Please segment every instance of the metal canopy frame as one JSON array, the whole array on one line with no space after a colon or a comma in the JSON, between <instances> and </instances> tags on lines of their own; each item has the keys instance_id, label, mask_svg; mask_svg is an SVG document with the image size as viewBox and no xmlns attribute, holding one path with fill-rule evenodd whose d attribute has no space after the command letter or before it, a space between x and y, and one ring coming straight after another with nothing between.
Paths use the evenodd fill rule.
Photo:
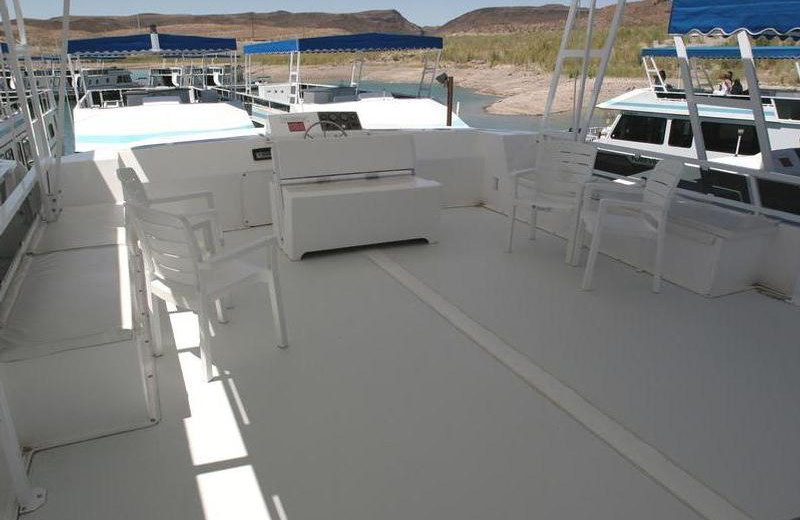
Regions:
<instances>
[{"instance_id":1,"label":"metal canopy frame","mask_svg":"<svg viewBox=\"0 0 800 520\"><path fill-rule=\"evenodd\" d=\"M581 60L581 71L575 85L573 123L570 132L575 141L585 141L598 100L613 48L626 6L626 0L616 0L616 6L607 37L601 48L593 48L594 20L597 8L597 0L589 0L587 23L583 48L570 48L570 40L578 25L578 14L587 8L583 7L583 0L572 0L555 67L541 124L545 130L550 130L549 123L564 67L566 61L572 59ZM597 74L587 103L585 98L589 76L589 68L592 60L599 60Z\"/></svg>"},{"instance_id":2,"label":"metal canopy frame","mask_svg":"<svg viewBox=\"0 0 800 520\"><path fill-rule=\"evenodd\" d=\"M438 37L380 33L367 33L351 35L293 39L270 42L256 42L244 45L245 81L246 85L245 90L248 94L252 92L252 56L256 54L289 55L289 64L290 104L301 104L301 54L306 53L356 53L356 57L352 65L350 83L351 87L359 89L364 65L364 53L402 50L435 51L435 56L425 55L423 59L423 69L416 97L431 97L442 54L443 40Z\"/></svg>"}]
</instances>

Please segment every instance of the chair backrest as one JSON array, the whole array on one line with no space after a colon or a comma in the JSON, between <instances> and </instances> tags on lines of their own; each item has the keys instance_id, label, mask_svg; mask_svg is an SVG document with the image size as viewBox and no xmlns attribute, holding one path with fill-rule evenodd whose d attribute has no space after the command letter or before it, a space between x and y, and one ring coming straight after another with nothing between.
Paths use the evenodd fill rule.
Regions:
<instances>
[{"instance_id":1,"label":"chair backrest","mask_svg":"<svg viewBox=\"0 0 800 520\"><path fill-rule=\"evenodd\" d=\"M135 170L128 167L117 168L117 176L122 186L124 199L126 203L131 203L143 206L150 206L150 202L144 187Z\"/></svg>"},{"instance_id":2,"label":"chair backrest","mask_svg":"<svg viewBox=\"0 0 800 520\"><path fill-rule=\"evenodd\" d=\"M127 214L131 219L145 255L145 259L153 275L166 282L186 285L199 287L198 265L202 258L201 250L196 236L186 218L181 216L133 203L126 203Z\"/></svg>"},{"instance_id":3,"label":"chair backrest","mask_svg":"<svg viewBox=\"0 0 800 520\"><path fill-rule=\"evenodd\" d=\"M581 186L590 180L593 172L597 153L597 148L591 144L572 141L558 140L552 140L541 143L539 150L539 156L537 162L536 189L543 193L577 194L580 190Z\"/></svg>"},{"instance_id":4,"label":"chair backrest","mask_svg":"<svg viewBox=\"0 0 800 520\"><path fill-rule=\"evenodd\" d=\"M660 161L652 171L648 175L644 190L643 202L657 207L659 210L649 210L645 212L652 218L658 221L663 220L669 208L672 198L683 173L684 165L681 161L669 159Z\"/></svg>"}]
</instances>

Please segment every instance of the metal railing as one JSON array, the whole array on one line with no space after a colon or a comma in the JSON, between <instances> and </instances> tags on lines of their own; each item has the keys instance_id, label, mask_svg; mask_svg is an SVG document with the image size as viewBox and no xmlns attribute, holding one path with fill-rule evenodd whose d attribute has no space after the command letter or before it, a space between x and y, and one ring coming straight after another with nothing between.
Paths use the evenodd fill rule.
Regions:
<instances>
[{"instance_id":1,"label":"metal railing","mask_svg":"<svg viewBox=\"0 0 800 520\"><path fill-rule=\"evenodd\" d=\"M761 190L758 181L768 181L786 185L790 189L800 189L800 177L754 169L707 160L688 158L678 158L688 165L702 171L720 172L740 176L746 181L750 202L746 202L734 200L684 188L679 188L679 193L683 197L737 210L770 217L800 225L800 215L764 206L760 196ZM595 143L600 151L608 151L639 158L659 160L666 159L677 159L674 155L650 151L643 152L635 148L603 143ZM596 170L595 175L612 179L628 179L632 178L603 171Z\"/></svg>"}]
</instances>

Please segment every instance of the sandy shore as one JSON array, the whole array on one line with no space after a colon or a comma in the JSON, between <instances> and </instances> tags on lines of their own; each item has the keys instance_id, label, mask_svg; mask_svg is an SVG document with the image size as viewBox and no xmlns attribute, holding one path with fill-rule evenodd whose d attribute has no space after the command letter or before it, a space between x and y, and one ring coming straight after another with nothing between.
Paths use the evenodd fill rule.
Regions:
<instances>
[{"instance_id":1,"label":"sandy shore","mask_svg":"<svg viewBox=\"0 0 800 520\"><path fill-rule=\"evenodd\" d=\"M444 70L455 77L457 86L471 89L480 93L501 98L487 107L487 112L500 115L539 115L543 113L551 79L550 74L512 66L463 66L445 65ZM418 82L420 78L421 65L385 63L366 63L364 67L363 79L381 82ZM350 66L312 65L303 67L303 80L308 81L336 78L350 78ZM635 88L646 86L646 80L642 78L606 78L600 98L603 101ZM554 108L556 112L568 111L572 108L573 81L565 77L561 82L559 95ZM287 68L283 66L263 67L263 74L270 75L273 81L281 81L287 74Z\"/></svg>"}]
</instances>

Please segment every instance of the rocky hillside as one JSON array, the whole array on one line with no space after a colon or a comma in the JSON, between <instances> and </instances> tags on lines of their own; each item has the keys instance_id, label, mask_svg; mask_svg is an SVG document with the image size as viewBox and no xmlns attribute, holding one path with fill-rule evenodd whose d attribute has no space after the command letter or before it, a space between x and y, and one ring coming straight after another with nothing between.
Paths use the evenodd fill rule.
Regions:
<instances>
[{"instance_id":1,"label":"rocky hillside","mask_svg":"<svg viewBox=\"0 0 800 520\"><path fill-rule=\"evenodd\" d=\"M548 4L536 7L501 7L483 8L469 12L454 19L442 26L434 29L437 33L445 35L460 34L481 34L526 31L539 28L562 28L566 20L569 9L565 4ZM642 0L628 3L625 14L625 25L631 26L654 25L667 25L671 4L670 0ZM615 5L601 8L597 16L600 24L609 23L613 16Z\"/></svg>"},{"instance_id":2,"label":"rocky hillside","mask_svg":"<svg viewBox=\"0 0 800 520\"><path fill-rule=\"evenodd\" d=\"M374 10L354 13L292 13L285 11L262 13L245 13L218 15L193 15L144 13L130 16L75 16L71 18L71 34L72 38L119 35L147 31L149 25L156 24L162 33L195 34L236 37L240 41L364 32L421 33L422 29L409 21L397 10ZM58 17L49 19L28 19L25 24L30 34L30 41L40 44L41 49L55 48L62 20Z\"/></svg>"},{"instance_id":3,"label":"rocky hillside","mask_svg":"<svg viewBox=\"0 0 800 520\"><path fill-rule=\"evenodd\" d=\"M563 24L566 19L569 9L566 5L556 4L550 4L542 6L532 7L524 6L483 8L466 13L448 22L435 30L440 34L477 33L506 32L511 32L521 29L545 25Z\"/></svg>"}]
</instances>

